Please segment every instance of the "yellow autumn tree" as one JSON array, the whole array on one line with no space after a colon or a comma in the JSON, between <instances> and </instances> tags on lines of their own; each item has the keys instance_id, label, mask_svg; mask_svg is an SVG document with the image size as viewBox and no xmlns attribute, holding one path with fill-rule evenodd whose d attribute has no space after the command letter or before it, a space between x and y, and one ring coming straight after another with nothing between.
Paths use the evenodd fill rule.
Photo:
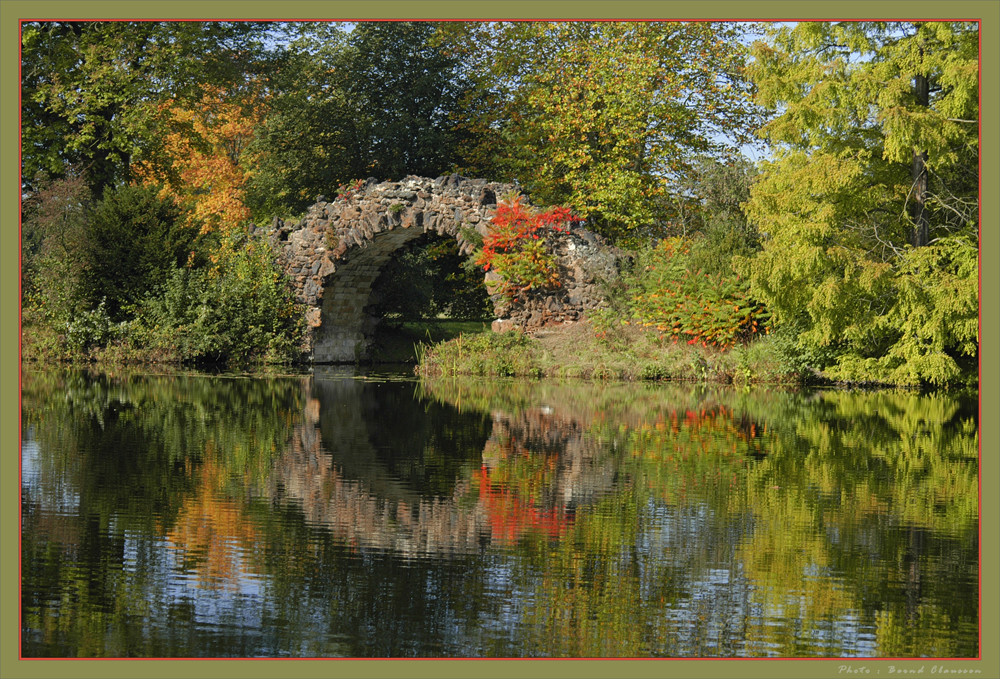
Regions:
<instances>
[{"instance_id":1,"label":"yellow autumn tree","mask_svg":"<svg viewBox=\"0 0 1000 679\"><path fill-rule=\"evenodd\" d=\"M226 481L224 465L210 459L202 465L196 493L185 499L173 526L166 534L168 547L177 550L182 569L196 575L199 586L206 589L238 589L241 576L255 573L260 566L255 560L254 546L260 543L261 536L257 526L248 517L240 504L224 494L223 487Z\"/></svg>"},{"instance_id":2,"label":"yellow autumn tree","mask_svg":"<svg viewBox=\"0 0 1000 679\"><path fill-rule=\"evenodd\" d=\"M186 106L176 100L166 101L160 108L163 136L159 154L141 165L138 175L141 182L162 185L162 193L173 198L189 210L188 221L202 233L231 231L251 216L244 199L248 172L241 164L246 147L263 117L263 99L251 95L231 96L221 88L206 86L196 107Z\"/></svg>"}]
</instances>

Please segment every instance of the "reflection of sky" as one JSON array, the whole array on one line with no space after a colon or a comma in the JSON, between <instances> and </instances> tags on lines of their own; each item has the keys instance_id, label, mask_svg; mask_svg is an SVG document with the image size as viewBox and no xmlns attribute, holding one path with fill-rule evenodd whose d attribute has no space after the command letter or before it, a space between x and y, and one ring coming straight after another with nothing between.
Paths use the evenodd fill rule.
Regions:
<instances>
[{"instance_id":1,"label":"reflection of sky","mask_svg":"<svg viewBox=\"0 0 1000 679\"><path fill-rule=\"evenodd\" d=\"M234 567L234 576L225 578L206 579L205 575L197 566L185 568L184 559L187 554L185 549L166 539L156 541L156 549L166 549L170 566L169 580L173 591L199 592L199 598L203 592L226 592L240 596L257 598L263 596L265 578L254 571L238 538L234 536L229 538L224 547L226 559L232 562Z\"/></svg>"},{"instance_id":2,"label":"reflection of sky","mask_svg":"<svg viewBox=\"0 0 1000 679\"><path fill-rule=\"evenodd\" d=\"M878 653L874 624L863 624L855 610L846 610L835 618L804 621L797 614L798 609L808 606L808 601L791 598L765 610L758 602L762 593L765 601L770 599L766 592L757 592L759 585L746 576L736 551L738 545L752 534L754 527L752 517L733 526L732 518L721 525L707 503L683 508L650 501L647 506L645 528L637 537L637 549L648 557L638 560L641 598L649 602L664 583L656 578L664 572L655 566L667 558L674 566L666 572L675 574L682 580L675 585L685 593L680 600L667 606L654 624L661 638L677 640L674 650L685 649L687 653L700 648L703 655L780 655L788 651L748 632L748 627L776 632L796 628L797 645L809 655L843 655L869 657ZM808 563L801 579L839 580L830 568Z\"/></svg>"},{"instance_id":3,"label":"reflection of sky","mask_svg":"<svg viewBox=\"0 0 1000 679\"><path fill-rule=\"evenodd\" d=\"M856 610L846 610L833 619L802 620L795 612L801 607L808 606L808 601L792 599L764 608L755 596L757 585L745 576L739 563L735 561L730 568L710 568L701 576L686 583L687 597L666 609L658 624L662 636L676 636L679 648L692 650L701 649L704 655L784 656L789 652L782 642L790 635L795 638L796 656L846 656L871 657L879 654L874 624L861 621Z\"/></svg>"},{"instance_id":4,"label":"reflection of sky","mask_svg":"<svg viewBox=\"0 0 1000 679\"><path fill-rule=\"evenodd\" d=\"M235 560L236 570L234 576L223 581L207 582L197 568L185 568L183 561L185 552L167 539L153 541L149 546L161 555L156 561L162 565L155 578L160 584L167 605L185 604L190 607L192 621L198 633L232 639L238 637L245 643L252 637L263 634L273 624L267 621L267 611L271 597L267 591L267 580L251 571L244 552L237 544L227 545L228 557ZM221 649L220 652L229 653L238 649Z\"/></svg>"},{"instance_id":5,"label":"reflection of sky","mask_svg":"<svg viewBox=\"0 0 1000 679\"><path fill-rule=\"evenodd\" d=\"M43 479L42 456L41 448L35 439L33 426L23 429L21 451L21 485L29 491L31 500L40 510L57 514L72 514L78 512L80 498L72 483L62 476Z\"/></svg>"},{"instance_id":6,"label":"reflection of sky","mask_svg":"<svg viewBox=\"0 0 1000 679\"><path fill-rule=\"evenodd\" d=\"M526 592L516 592L517 587L511 563L498 560L484 569L484 579L487 584L487 591L494 597L498 598L499 604L495 614L481 616L480 621L485 629L489 630L492 636L502 636L505 630L513 630L519 624L522 612L522 606L517 604L531 595Z\"/></svg>"}]
</instances>

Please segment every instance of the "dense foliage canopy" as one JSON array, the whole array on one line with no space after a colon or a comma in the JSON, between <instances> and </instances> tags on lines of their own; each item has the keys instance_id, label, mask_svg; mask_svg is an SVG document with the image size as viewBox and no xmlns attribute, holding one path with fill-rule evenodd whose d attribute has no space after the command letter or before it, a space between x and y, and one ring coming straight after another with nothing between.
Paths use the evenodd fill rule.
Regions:
<instances>
[{"instance_id":1,"label":"dense foliage canopy","mask_svg":"<svg viewBox=\"0 0 1000 679\"><path fill-rule=\"evenodd\" d=\"M22 180L29 189L43 176L63 176L73 165L81 169L95 193L131 179L135 163L155 151L161 140L157 112L159 104L168 99L197 99L204 84L237 89L252 74L267 71L269 58L261 42L268 25L249 22L128 22L84 21L76 22L29 22L22 26Z\"/></svg>"},{"instance_id":2,"label":"dense foliage canopy","mask_svg":"<svg viewBox=\"0 0 1000 679\"><path fill-rule=\"evenodd\" d=\"M721 158L748 140L761 112L752 101L752 88L745 75L746 49L741 39L748 28L735 23L620 22L529 22L525 23L457 24L445 26L438 40L469 62L478 86L467 100L464 124L483 132L464 160L477 170L482 168L522 182L532 195L544 203L566 205L588 220L590 227L626 242L660 234L677 217L678 205L688 197L682 186L695 173L694 162L706 153Z\"/></svg>"}]
</instances>

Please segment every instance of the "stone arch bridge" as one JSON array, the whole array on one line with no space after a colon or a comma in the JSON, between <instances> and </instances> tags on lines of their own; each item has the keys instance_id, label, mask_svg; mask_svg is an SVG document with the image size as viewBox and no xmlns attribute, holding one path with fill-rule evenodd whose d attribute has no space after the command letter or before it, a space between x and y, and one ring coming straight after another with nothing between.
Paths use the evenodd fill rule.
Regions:
<instances>
[{"instance_id":1,"label":"stone arch bridge","mask_svg":"<svg viewBox=\"0 0 1000 679\"><path fill-rule=\"evenodd\" d=\"M380 319L368 313L373 285L393 253L427 232L457 239L461 253L470 254L476 246L468 240L472 230L484 237L501 198L520 193L516 186L451 175L434 179L411 176L399 182L382 182L370 179L330 202L320 196L295 225L277 220L265 231L291 280L298 300L306 307L307 333L302 347L305 357L316 363L349 363L370 360L373 335ZM528 330L579 321L587 310L602 304L601 281L617 276L620 255L597 236L579 227L548 240L558 263L560 286L528 296L512 306L497 296L492 297L497 318L493 329L517 327Z\"/></svg>"}]
</instances>

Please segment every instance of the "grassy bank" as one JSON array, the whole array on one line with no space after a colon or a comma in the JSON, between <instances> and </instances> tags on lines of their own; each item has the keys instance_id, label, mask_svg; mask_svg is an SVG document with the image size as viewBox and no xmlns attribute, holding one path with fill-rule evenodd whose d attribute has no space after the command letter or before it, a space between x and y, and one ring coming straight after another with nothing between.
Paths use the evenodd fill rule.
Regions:
<instances>
[{"instance_id":1,"label":"grassy bank","mask_svg":"<svg viewBox=\"0 0 1000 679\"><path fill-rule=\"evenodd\" d=\"M73 346L65 336L42 324L28 322L22 328L22 359L28 363L53 364L97 364L113 366L169 366L220 367L208 361L193 361L187 358L170 342L142 342L140 338L124 333L122 337L113 337L102 344L94 346ZM429 319L403 323L399 326L380 328L376 333L372 354L374 364L415 364L418 360L418 351L421 346L446 342L462 335L474 335L491 332L489 324L482 321L462 321L446 319ZM277 366L294 365L289 361L258 361L233 366L268 371Z\"/></svg>"},{"instance_id":2,"label":"grassy bank","mask_svg":"<svg viewBox=\"0 0 1000 679\"><path fill-rule=\"evenodd\" d=\"M634 327L625 326L611 334L597 334L588 323L584 322L527 335L516 331L501 333L464 333L450 340L420 345L417 373L424 375L469 375L515 377L557 377L616 380L694 380L738 383L799 384L811 378L813 373L798 362L780 339L765 336L746 346L739 346L726 351L664 340Z\"/></svg>"},{"instance_id":3,"label":"grassy bank","mask_svg":"<svg viewBox=\"0 0 1000 679\"><path fill-rule=\"evenodd\" d=\"M465 321L446 319L427 319L427 320L404 322L400 326L380 328L376 333L372 354L375 363L417 363L419 350L422 345L432 345L448 341L464 335L475 335L490 332L490 324L482 321Z\"/></svg>"}]
</instances>

